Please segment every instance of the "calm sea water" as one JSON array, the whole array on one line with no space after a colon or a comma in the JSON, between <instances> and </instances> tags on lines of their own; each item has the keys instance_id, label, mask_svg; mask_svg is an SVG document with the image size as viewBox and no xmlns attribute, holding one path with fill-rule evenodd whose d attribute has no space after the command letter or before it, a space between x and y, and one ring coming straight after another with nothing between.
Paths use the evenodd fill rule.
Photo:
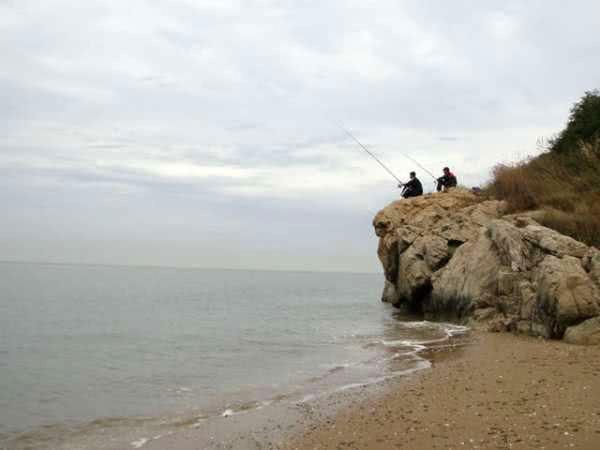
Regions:
<instances>
[{"instance_id":1,"label":"calm sea water","mask_svg":"<svg viewBox=\"0 0 600 450\"><path fill-rule=\"evenodd\" d=\"M9 443L22 433L31 433L35 442L35 430L79 426L113 418L158 417L192 410L208 416L232 413L286 398L300 401L333 389L341 389L398 373L398 364L391 369L388 360L404 356L400 370L410 371L423 367L423 360L415 356L421 342L447 338L450 328L400 317L389 306L379 303L382 275L373 274L275 272L23 264L2 263L0 269L0 443Z\"/></svg>"}]
</instances>

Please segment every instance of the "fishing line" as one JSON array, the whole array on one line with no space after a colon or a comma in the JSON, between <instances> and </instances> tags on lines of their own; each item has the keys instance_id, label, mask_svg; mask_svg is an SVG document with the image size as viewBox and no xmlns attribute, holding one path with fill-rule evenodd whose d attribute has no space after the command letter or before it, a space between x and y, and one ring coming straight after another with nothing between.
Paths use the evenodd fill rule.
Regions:
<instances>
[{"instance_id":1,"label":"fishing line","mask_svg":"<svg viewBox=\"0 0 600 450\"><path fill-rule=\"evenodd\" d=\"M350 132L346 129L340 125L337 125L348 135L366 152L374 159L393 177L401 184L403 183L392 171L369 150Z\"/></svg>"},{"instance_id":2,"label":"fishing line","mask_svg":"<svg viewBox=\"0 0 600 450\"><path fill-rule=\"evenodd\" d=\"M340 128L349 136L366 152L372 157L391 175L401 184L403 184L401 180L380 160L349 131L340 124L335 124ZM424 171L428 174L437 182L437 177L413 158L401 152L397 152L402 156L406 158L415 164Z\"/></svg>"}]
</instances>

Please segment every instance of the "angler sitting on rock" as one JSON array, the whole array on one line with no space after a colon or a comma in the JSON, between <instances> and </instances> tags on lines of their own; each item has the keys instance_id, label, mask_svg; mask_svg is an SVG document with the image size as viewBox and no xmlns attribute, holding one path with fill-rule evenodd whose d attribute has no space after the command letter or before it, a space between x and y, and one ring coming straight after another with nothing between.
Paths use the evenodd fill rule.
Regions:
<instances>
[{"instance_id":1,"label":"angler sitting on rock","mask_svg":"<svg viewBox=\"0 0 600 450\"><path fill-rule=\"evenodd\" d=\"M423 189L420 180L416 177L416 173L414 171L410 173L410 180L406 183L401 183L397 186L403 188L401 195L404 198L414 197L419 196L423 194Z\"/></svg>"},{"instance_id":2,"label":"angler sitting on rock","mask_svg":"<svg viewBox=\"0 0 600 450\"><path fill-rule=\"evenodd\" d=\"M437 178L437 191L439 192L443 189L445 192L448 188L457 186L457 180L456 176L452 173L448 167L443 167L444 176Z\"/></svg>"}]
</instances>

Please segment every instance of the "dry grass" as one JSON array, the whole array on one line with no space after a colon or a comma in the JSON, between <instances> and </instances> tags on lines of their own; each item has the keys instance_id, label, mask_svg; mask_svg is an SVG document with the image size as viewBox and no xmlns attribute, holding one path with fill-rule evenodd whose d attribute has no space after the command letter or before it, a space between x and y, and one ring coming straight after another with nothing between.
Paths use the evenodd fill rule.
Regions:
<instances>
[{"instance_id":1,"label":"dry grass","mask_svg":"<svg viewBox=\"0 0 600 450\"><path fill-rule=\"evenodd\" d=\"M541 220L542 224L590 245L600 246L600 140L596 139L593 143L581 144L579 148L566 154L560 154L549 152L513 165L499 165L494 168L492 182L484 189L488 195L507 201L509 210L513 212L537 209L544 211Z\"/></svg>"}]
</instances>

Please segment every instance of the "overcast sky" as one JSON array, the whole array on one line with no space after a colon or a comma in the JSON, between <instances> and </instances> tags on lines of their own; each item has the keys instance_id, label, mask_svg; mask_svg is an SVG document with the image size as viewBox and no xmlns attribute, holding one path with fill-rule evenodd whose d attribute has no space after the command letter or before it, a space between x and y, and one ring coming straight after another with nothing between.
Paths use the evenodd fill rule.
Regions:
<instances>
[{"instance_id":1,"label":"overcast sky","mask_svg":"<svg viewBox=\"0 0 600 450\"><path fill-rule=\"evenodd\" d=\"M0 259L209 267L379 271L371 222L374 213L399 196L395 181L336 126L342 123L404 179L414 168L429 191L434 186L431 178L402 155L408 155L436 174L448 164L465 186L484 184L493 165L536 153L536 141L562 129L570 106L586 91L600 86L600 4L596 1L361 1L93 0L0 0L0 203L4 214L0 224Z\"/></svg>"}]
</instances>

